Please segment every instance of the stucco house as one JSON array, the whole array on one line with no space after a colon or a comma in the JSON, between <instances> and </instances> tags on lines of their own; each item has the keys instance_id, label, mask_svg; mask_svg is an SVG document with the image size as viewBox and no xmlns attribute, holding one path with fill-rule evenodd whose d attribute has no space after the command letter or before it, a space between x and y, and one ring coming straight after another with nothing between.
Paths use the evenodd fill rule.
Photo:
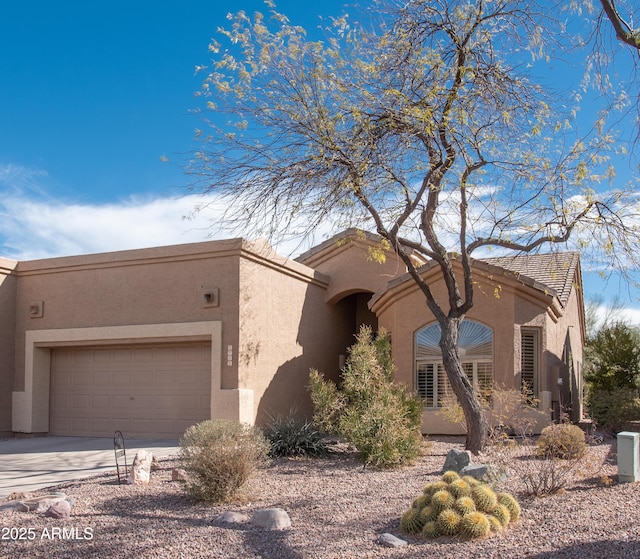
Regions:
<instances>
[{"instance_id":1,"label":"stucco house","mask_svg":"<svg viewBox=\"0 0 640 559\"><path fill-rule=\"evenodd\" d=\"M457 433L460 427L443 419L440 409L449 388L437 353L437 328L422 297L400 260L391 252L383 265L368 258L369 249L377 244L376 236L349 230L291 260L278 255L265 243L234 239L136 250L18 262L0 258L0 434L111 436L117 428L132 437L178 437L189 425L207 418L226 418L264 425L274 416L293 409L309 415L311 409L306 389L309 369L315 367L337 381L349 347L362 323L390 331L397 379L418 391L424 399L423 432L432 434ZM475 305L465 321L460 343L464 366L477 385L526 386L537 399L543 416L569 408L575 420L580 418L584 324L579 254L572 253L475 260ZM437 293L443 293L437 268L427 261L421 271Z\"/></svg>"}]
</instances>

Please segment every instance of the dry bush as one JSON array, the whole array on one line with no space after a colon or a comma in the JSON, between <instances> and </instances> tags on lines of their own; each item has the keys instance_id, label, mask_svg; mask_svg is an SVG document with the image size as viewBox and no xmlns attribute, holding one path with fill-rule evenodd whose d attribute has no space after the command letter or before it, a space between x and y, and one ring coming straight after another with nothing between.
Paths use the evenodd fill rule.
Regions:
<instances>
[{"instance_id":1,"label":"dry bush","mask_svg":"<svg viewBox=\"0 0 640 559\"><path fill-rule=\"evenodd\" d=\"M188 480L184 489L197 500L212 502L224 502L232 498L267 457L270 446L260 430L254 427L234 421L218 420L207 420L191 427L187 430L180 441L180 452L179 457L183 467L188 472Z\"/></svg>"}]
</instances>

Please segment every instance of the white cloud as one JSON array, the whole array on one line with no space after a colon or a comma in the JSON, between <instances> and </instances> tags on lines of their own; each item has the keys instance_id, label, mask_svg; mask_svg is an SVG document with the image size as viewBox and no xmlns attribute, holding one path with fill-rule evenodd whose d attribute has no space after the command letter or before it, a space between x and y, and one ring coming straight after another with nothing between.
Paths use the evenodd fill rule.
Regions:
<instances>
[{"instance_id":1,"label":"white cloud","mask_svg":"<svg viewBox=\"0 0 640 559\"><path fill-rule=\"evenodd\" d=\"M198 195L187 195L176 197L130 197L121 201L100 204L68 202L50 196L43 185L48 179L46 172L12 165L0 166L0 256L20 260L26 260L178 244L241 236L242 232L220 229L224 205ZM329 227L318 232L313 238L302 241L294 239L281 243L275 248L285 256L296 255L324 239L331 232Z\"/></svg>"}]
</instances>

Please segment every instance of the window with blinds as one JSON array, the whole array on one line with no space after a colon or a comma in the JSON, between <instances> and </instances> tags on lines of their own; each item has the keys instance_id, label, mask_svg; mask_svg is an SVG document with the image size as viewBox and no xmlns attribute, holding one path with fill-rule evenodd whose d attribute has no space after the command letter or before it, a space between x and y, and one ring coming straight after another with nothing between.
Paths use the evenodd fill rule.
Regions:
<instances>
[{"instance_id":1,"label":"window with blinds","mask_svg":"<svg viewBox=\"0 0 640 559\"><path fill-rule=\"evenodd\" d=\"M522 388L526 393L529 399L533 400L538 397L539 361L540 346L539 335L539 330L535 329L527 329L523 328L521 331L521 380Z\"/></svg>"},{"instance_id":2,"label":"window with blinds","mask_svg":"<svg viewBox=\"0 0 640 559\"><path fill-rule=\"evenodd\" d=\"M442 362L441 352L438 344L440 337L440 325L436 323L423 328L416 333L416 372L415 385L417 391L424 401L425 408L437 409L456 401ZM459 350L462 360L462 365L465 373L473 385L476 392L485 397L489 397L493 383L493 335L491 329L479 323L471 321L464 321L461 325L459 341Z\"/></svg>"}]
</instances>

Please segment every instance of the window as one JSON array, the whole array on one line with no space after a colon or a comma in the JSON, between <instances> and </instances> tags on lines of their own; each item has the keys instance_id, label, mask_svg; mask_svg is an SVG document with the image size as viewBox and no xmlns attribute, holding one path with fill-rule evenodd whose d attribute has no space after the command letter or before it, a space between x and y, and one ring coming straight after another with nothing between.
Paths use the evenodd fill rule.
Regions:
<instances>
[{"instance_id":1,"label":"window","mask_svg":"<svg viewBox=\"0 0 640 559\"><path fill-rule=\"evenodd\" d=\"M434 323L416 332L416 342L415 385L417 391L423 399L426 408L437 409L456 399L454 395L443 366L441 352L439 345L441 330L438 323ZM493 335L491 329L479 323L467 320L461 323L458 347L464 371L478 393L483 394L489 394L493 383Z\"/></svg>"},{"instance_id":2,"label":"window","mask_svg":"<svg viewBox=\"0 0 640 559\"><path fill-rule=\"evenodd\" d=\"M522 328L521 331L521 382L523 390L526 391L529 400L533 400L537 398L539 393L538 381L539 377L539 365L540 337L538 329Z\"/></svg>"}]
</instances>

